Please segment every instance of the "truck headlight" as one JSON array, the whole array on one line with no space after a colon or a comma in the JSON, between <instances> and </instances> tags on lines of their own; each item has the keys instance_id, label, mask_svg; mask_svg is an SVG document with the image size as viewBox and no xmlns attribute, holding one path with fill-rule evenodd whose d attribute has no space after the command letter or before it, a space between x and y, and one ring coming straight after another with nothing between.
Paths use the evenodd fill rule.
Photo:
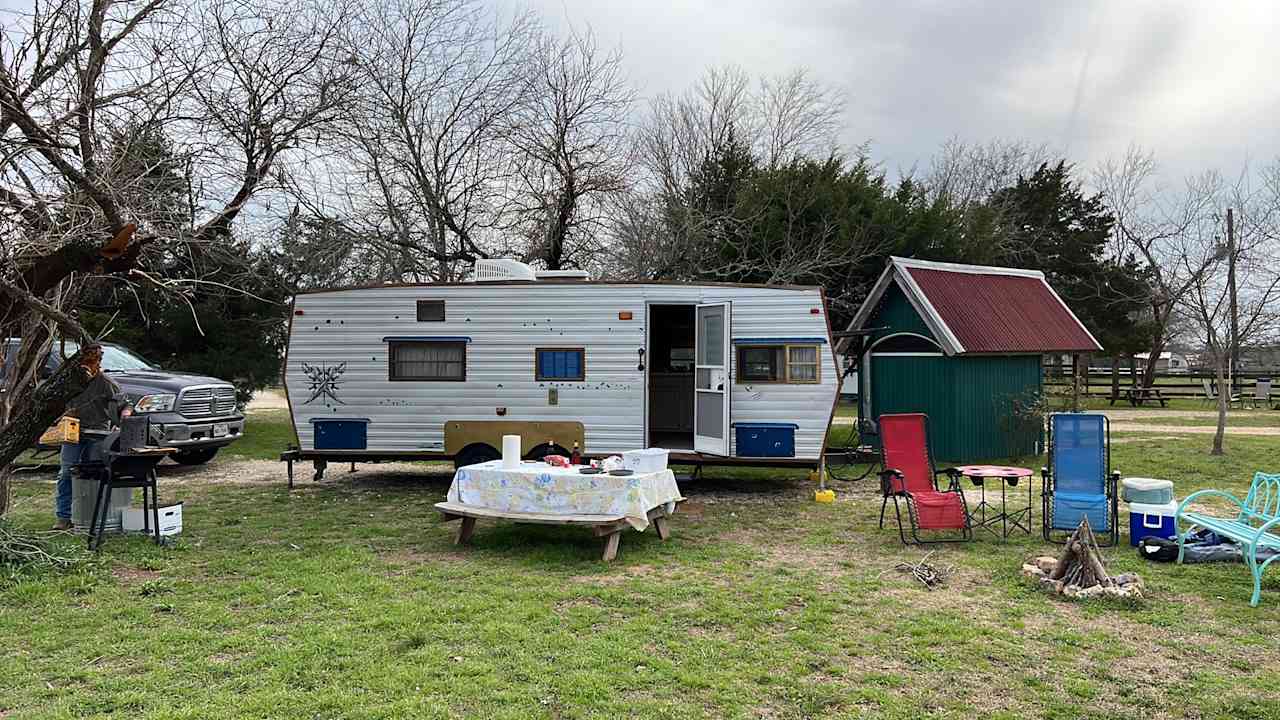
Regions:
<instances>
[{"instance_id":1,"label":"truck headlight","mask_svg":"<svg viewBox=\"0 0 1280 720\"><path fill-rule=\"evenodd\" d=\"M134 408L137 413L167 412L173 409L176 399L176 395L172 394L153 394L143 396L135 403Z\"/></svg>"}]
</instances>

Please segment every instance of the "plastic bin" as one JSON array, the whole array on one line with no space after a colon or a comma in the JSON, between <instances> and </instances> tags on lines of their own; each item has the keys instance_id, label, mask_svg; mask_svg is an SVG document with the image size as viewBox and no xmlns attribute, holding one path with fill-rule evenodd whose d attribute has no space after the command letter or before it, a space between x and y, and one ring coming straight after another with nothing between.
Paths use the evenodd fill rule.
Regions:
<instances>
[{"instance_id":1,"label":"plastic bin","mask_svg":"<svg viewBox=\"0 0 1280 720\"><path fill-rule=\"evenodd\" d=\"M1122 498L1125 502L1152 505L1161 505L1174 501L1173 483L1168 480L1135 477L1122 479Z\"/></svg>"},{"instance_id":2,"label":"plastic bin","mask_svg":"<svg viewBox=\"0 0 1280 720\"><path fill-rule=\"evenodd\" d=\"M313 440L313 447L317 450L367 450L367 427L370 422L369 418L315 418L311 420L314 429Z\"/></svg>"},{"instance_id":3,"label":"plastic bin","mask_svg":"<svg viewBox=\"0 0 1280 720\"><path fill-rule=\"evenodd\" d=\"M795 457L795 433L798 427L795 423L774 423L753 422L749 423L734 423L735 437L735 457Z\"/></svg>"},{"instance_id":4,"label":"plastic bin","mask_svg":"<svg viewBox=\"0 0 1280 720\"><path fill-rule=\"evenodd\" d=\"M1165 503L1156 504L1136 503L1129 503L1129 510L1130 544L1134 547L1138 546L1140 540L1145 537L1153 536L1165 539L1175 539L1177 534L1176 525L1176 514L1178 505L1176 501L1172 501Z\"/></svg>"},{"instance_id":5,"label":"plastic bin","mask_svg":"<svg viewBox=\"0 0 1280 720\"><path fill-rule=\"evenodd\" d=\"M645 473L660 472L667 469L669 451L661 448L646 448L646 449L627 451L622 454L623 468L631 470L637 473Z\"/></svg>"},{"instance_id":6,"label":"plastic bin","mask_svg":"<svg viewBox=\"0 0 1280 720\"><path fill-rule=\"evenodd\" d=\"M158 510L160 533L162 537L179 535L182 531L182 502L173 505L159 508ZM122 514L122 524L124 532L143 532L145 523L144 524L143 510L138 508L125 508Z\"/></svg>"}]
</instances>

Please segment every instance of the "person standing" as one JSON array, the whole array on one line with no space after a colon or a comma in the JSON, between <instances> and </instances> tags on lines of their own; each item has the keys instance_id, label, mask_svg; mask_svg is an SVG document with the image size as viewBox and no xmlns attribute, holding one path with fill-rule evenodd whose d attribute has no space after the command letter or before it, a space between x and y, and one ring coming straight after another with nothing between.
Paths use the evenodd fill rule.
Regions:
<instances>
[{"instance_id":1,"label":"person standing","mask_svg":"<svg viewBox=\"0 0 1280 720\"><path fill-rule=\"evenodd\" d=\"M81 353L80 365L90 379L85 389L69 402L65 415L80 419L81 436L79 442L62 444L60 456L60 468L57 479L55 509L56 520L53 530L69 530L74 526L71 520L72 498L72 472L75 465L92 458L101 439L100 435L89 431L109 431L121 418L132 414L122 389L101 368L103 350L100 344L85 345Z\"/></svg>"}]
</instances>

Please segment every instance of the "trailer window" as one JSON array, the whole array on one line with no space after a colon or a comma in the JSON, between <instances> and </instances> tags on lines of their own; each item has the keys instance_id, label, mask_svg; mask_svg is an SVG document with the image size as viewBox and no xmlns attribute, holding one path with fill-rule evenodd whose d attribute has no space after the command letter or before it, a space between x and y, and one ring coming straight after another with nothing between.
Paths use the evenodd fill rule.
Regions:
<instances>
[{"instance_id":1,"label":"trailer window","mask_svg":"<svg viewBox=\"0 0 1280 720\"><path fill-rule=\"evenodd\" d=\"M818 379L818 346L787 346L787 376L788 382L797 383L816 383Z\"/></svg>"},{"instance_id":2,"label":"trailer window","mask_svg":"<svg viewBox=\"0 0 1280 720\"><path fill-rule=\"evenodd\" d=\"M445 300L417 300L417 322L445 322Z\"/></svg>"},{"instance_id":3,"label":"trailer window","mask_svg":"<svg viewBox=\"0 0 1280 720\"><path fill-rule=\"evenodd\" d=\"M581 348L537 348L535 362L535 379L539 381L574 380L585 380L585 350Z\"/></svg>"},{"instance_id":4,"label":"trailer window","mask_svg":"<svg viewBox=\"0 0 1280 720\"><path fill-rule=\"evenodd\" d=\"M785 383L802 384L819 382L819 345L742 345L737 348L737 383Z\"/></svg>"},{"instance_id":5,"label":"trailer window","mask_svg":"<svg viewBox=\"0 0 1280 720\"><path fill-rule=\"evenodd\" d=\"M389 345L389 381L464 381L466 366L466 343L453 341L391 341Z\"/></svg>"}]
</instances>

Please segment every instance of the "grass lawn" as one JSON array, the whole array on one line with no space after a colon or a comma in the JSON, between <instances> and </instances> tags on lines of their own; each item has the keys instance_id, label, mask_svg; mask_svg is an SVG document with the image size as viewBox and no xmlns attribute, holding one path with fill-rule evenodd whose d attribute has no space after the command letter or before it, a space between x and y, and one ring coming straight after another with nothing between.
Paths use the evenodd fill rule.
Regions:
<instances>
[{"instance_id":1,"label":"grass lawn","mask_svg":"<svg viewBox=\"0 0 1280 720\"><path fill-rule=\"evenodd\" d=\"M296 439L290 420L289 410L272 410L257 410L246 414L246 423L244 435L220 452L220 456L228 456L243 459L277 460L285 448L296 443Z\"/></svg>"},{"instance_id":2,"label":"grass lawn","mask_svg":"<svg viewBox=\"0 0 1280 720\"><path fill-rule=\"evenodd\" d=\"M1106 553L1112 572L1140 571L1150 595L1138 603L1072 603L1051 598L1026 585L1017 572L1022 560L1050 549L1036 538L940 547L929 561L955 570L947 585L929 592L893 567L930 551L900 546L895 531L875 527L880 503L873 480L839 484L835 505L815 504L803 473L719 471L683 488L687 497L664 544L650 532L625 536L618 562L600 564L598 543L583 529L480 523L471 547L458 549L430 506L444 497L450 474L442 465L367 467L286 491L282 465L234 457L275 457L289 433L284 413L254 414L248 436L202 472L171 468L161 477L162 500L184 500L184 534L174 547L157 548L138 538L114 538L73 573L0 573L0 718L122 716L148 718L498 718L1117 717L1280 718L1280 572L1267 577L1261 607L1250 609L1248 573L1242 565L1176 567L1143 562L1127 545ZM1230 437L1225 459L1205 455L1205 438L1158 439L1117 432L1113 464L1128 474L1173 478L1179 497L1207 485L1243 491L1254 469L1280 470L1276 438ZM52 475L19 481L14 525L42 529L50 520ZM1040 457L1017 461L1038 468Z\"/></svg>"}]
</instances>

